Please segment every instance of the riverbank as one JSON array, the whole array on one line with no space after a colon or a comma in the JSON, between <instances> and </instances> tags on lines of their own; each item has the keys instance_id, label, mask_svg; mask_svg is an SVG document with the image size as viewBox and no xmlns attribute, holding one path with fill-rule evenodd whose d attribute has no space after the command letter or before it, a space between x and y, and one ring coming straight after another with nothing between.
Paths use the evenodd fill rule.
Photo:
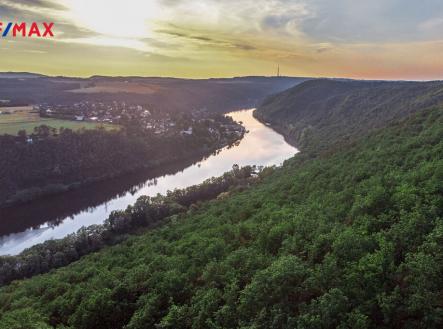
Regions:
<instances>
[{"instance_id":1,"label":"riverbank","mask_svg":"<svg viewBox=\"0 0 443 329\"><path fill-rule=\"evenodd\" d=\"M6 208L0 208L0 246L2 241L2 237L17 234L33 227L39 227L43 225L50 227L55 227L61 223L65 218L74 218L84 211L91 209L100 208L101 205L108 204L113 200L127 194L130 195L145 187L156 183L158 177L173 175L187 167L192 166L205 160L207 156L203 156L198 158L191 158L175 162L154 168L121 175L117 177L104 180L58 194L45 196L34 201ZM118 208L124 209L125 205ZM214 152L209 156L214 156Z\"/></svg>"},{"instance_id":2,"label":"riverbank","mask_svg":"<svg viewBox=\"0 0 443 329\"><path fill-rule=\"evenodd\" d=\"M257 109L253 111L253 117L260 122L265 125L269 127L275 131L283 136L285 141L290 145L298 149L300 148L300 144L297 139L290 134L290 130L284 126L279 124L270 122L261 116L260 117L259 113Z\"/></svg>"},{"instance_id":3,"label":"riverbank","mask_svg":"<svg viewBox=\"0 0 443 329\"><path fill-rule=\"evenodd\" d=\"M122 170L116 173L87 179L87 180L64 185L64 184L51 185L44 188L33 188L19 191L19 193L0 205L0 209L13 207L36 201L42 198L48 197L75 190L88 187L95 184L111 179L118 178L127 175L147 170L157 171L165 166L178 165L181 161L192 162L197 162L215 153L222 148L233 145L243 139L243 135L237 139L228 143L220 144L213 148L205 150L199 150L182 157L175 157L162 159L155 165L146 165L133 168L126 170Z\"/></svg>"},{"instance_id":4,"label":"riverbank","mask_svg":"<svg viewBox=\"0 0 443 329\"><path fill-rule=\"evenodd\" d=\"M4 185L0 190L0 208L13 207L53 195L64 193L124 175L149 170L155 170L176 162L193 160L198 161L227 146L232 145L242 139L245 131L241 125L234 122L228 122L230 129L234 129L235 133L223 127L223 122L211 121L215 128L208 128L200 127L197 131L186 136L169 136L164 140L157 137L146 140L141 136L127 136L120 132L109 133L102 130L80 133L72 132L39 138L38 142L27 144L18 137L10 136L3 136L1 142L12 160L5 159L1 161L7 172L0 181ZM26 171L25 178L12 170L15 165Z\"/></svg>"},{"instance_id":5,"label":"riverbank","mask_svg":"<svg viewBox=\"0 0 443 329\"><path fill-rule=\"evenodd\" d=\"M99 188L85 188L42 199L29 205L13 208L9 211L0 211L0 255L15 255L30 247L48 240L60 239L78 231L82 227L96 224L101 225L111 212L120 210L132 205L142 196L148 196L153 197L159 194L167 195L171 191L199 184L212 177L218 177L231 170L234 164L242 167L250 165L263 166L269 166L280 165L287 159L296 154L298 150L287 143L282 135L267 127L252 116L252 110L235 111L228 114L237 122L241 122L248 132L240 141L231 147L225 147L201 161L194 163L187 163L182 166L161 167L167 171L166 176L160 171L153 171L153 176L144 175L124 176L98 184Z\"/></svg>"},{"instance_id":6,"label":"riverbank","mask_svg":"<svg viewBox=\"0 0 443 329\"><path fill-rule=\"evenodd\" d=\"M145 196L138 199L136 203L125 210L112 212L102 225L92 225L88 227L83 227L76 232L62 239L46 241L42 244L36 245L15 256L0 257L0 286L10 283L14 280L21 279L44 273L56 268L68 265L86 255L112 245L122 242L129 236L157 227L166 222L173 216L186 212L192 207L197 208L197 204L214 199L223 194L236 189L244 189L256 183L270 173L269 171L259 172L253 167L245 167L243 168L236 168L220 177L210 179L198 185L181 190L176 190L166 195L158 195L152 198ZM33 266L38 258L38 264L47 264L44 266Z\"/></svg>"}]
</instances>

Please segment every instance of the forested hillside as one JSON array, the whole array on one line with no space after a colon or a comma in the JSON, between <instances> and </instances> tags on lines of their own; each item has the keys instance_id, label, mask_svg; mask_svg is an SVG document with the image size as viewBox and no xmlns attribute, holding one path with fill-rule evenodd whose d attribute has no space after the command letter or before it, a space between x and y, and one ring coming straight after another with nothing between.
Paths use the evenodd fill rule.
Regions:
<instances>
[{"instance_id":1,"label":"forested hillside","mask_svg":"<svg viewBox=\"0 0 443 329\"><path fill-rule=\"evenodd\" d=\"M224 125L232 125L241 129L240 125L221 115L215 115L213 119L196 122L185 120L179 122L180 127L193 127L193 134L185 136L179 132L181 128L160 136L149 130L142 129L141 124L132 123L114 130L96 129L74 131L70 129L57 129L43 125L38 127L30 134L22 130L17 136L7 135L0 135L0 206L32 200L43 195L62 192L89 183L142 169L151 169L181 160L199 159L210 154L220 148L233 143L242 137L226 129Z\"/></svg>"},{"instance_id":2,"label":"forested hillside","mask_svg":"<svg viewBox=\"0 0 443 329\"><path fill-rule=\"evenodd\" d=\"M282 91L306 80L308 78L286 77L263 77L257 76L220 79L192 79L141 77L115 77L95 76L88 78L56 77L42 76L23 73L0 73L0 100L5 100L7 106L45 103L60 104L72 104L85 101L98 102L111 102L117 100L126 102L130 104L147 104L162 111L173 112L190 112L195 109L205 108L210 111L227 112L240 108L256 107L266 96Z\"/></svg>"},{"instance_id":3,"label":"forested hillside","mask_svg":"<svg viewBox=\"0 0 443 329\"><path fill-rule=\"evenodd\" d=\"M443 104L443 82L437 81L428 82L376 81L336 80L320 79L305 82L281 93L271 96L264 101L255 114L260 119L272 124L294 141L298 147L305 150L315 148L316 150L329 148L339 139L353 139L357 136L363 136L373 129L383 127L391 121L398 120L423 109Z\"/></svg>"},{"instance_id":4,"label":"forested hillside","mask_svg":"<svg viewBox=\"0 0 443 329\"><path fill-rule=\"evenodd\" d=\"M167 225L86 257L64 268L23 281L17 281L0 290L0 328L154 328L389 328L442 328L443 319L443 108L438 107L414 113L382 130L374 130L367 136L357 138L328 152L319 152L314 158L302 152L256 186L206 203L197 203L186 212L173 216ZM358 115L353 115L353 128L339 133L351 134L361 122L365 132L380 125L377 120L357 120ZM395 108L380 108L380 120L394 118ZM332 97L331 107L337 102L352 101L354 95ZM337 128L331 120L331 128L322 125L321 133L335 132ZM426 107L433 104L419 97L416 101ZM335 135L330 135L330 141L337 140Z\"/></svg>"}]
</instances>

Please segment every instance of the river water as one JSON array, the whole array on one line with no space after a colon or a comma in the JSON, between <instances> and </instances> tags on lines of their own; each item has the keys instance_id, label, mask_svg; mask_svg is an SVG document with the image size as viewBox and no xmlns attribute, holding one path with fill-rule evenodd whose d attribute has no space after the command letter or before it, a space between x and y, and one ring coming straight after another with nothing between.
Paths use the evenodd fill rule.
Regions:
<instances>
[{"instance_id":1,"label":"river water","mask_svg":"<svg viewBox=\"0 0 443 329\"><path fill-rule=\"evenodd\" d=\"M280 165L286 159L296 154L298 150L286 142L281 135L257 120L252 116L253 109L228 113L234 120L242 122L248 132L238 145L224 148L218 152L196 163L183 163L164 167L148 173L133 174L86 187L59 195L37 200L29 204L6 209L0 210L0 255L15 255L27 248L50 239L58 239L76 231L83 226L101 224L113 210L125 209L128 205L133 204L142 194L151 196L178 188L183 188L203 182L207 178L221 175L225 172L231 170L234 163L240 166L249 165Z\"/></svg>"}]
</instances>

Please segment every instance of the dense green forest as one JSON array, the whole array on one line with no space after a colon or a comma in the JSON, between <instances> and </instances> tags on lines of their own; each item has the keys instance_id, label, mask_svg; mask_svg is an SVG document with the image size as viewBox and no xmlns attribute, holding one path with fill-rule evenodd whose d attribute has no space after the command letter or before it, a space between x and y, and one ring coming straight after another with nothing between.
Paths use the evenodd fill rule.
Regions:
<instances>
[{"instance_id":1,"label":"dense green forest","mask_svg":"<svg viewBox=\"0 0 443 329\"><path fill-rule=\"evenodd\" d=\"M402 119L415 112L434 106L443 105L443 82L439 81L424 82L335 80L331 79L319 79L305 82L283 92L267 98L255 113L256 117L271 124L295 142L298 147L305 151L309 149L324 150L331 148L338 139L352 140L357 136L361 136L375 129L384 127L388 122Z\"/></svg>"},{"instance_id":2,"label":"dense green forest","mask_svg":"<svg viewBox=\"0 0 443 329\"><path fill-rule=\"evenodd\" d=\"M83 256L101 249L106 246L116 244L123 241L131 234L135 234L142 229L149 228L160 225L166 219L172 215L187 211L193 204L218 197L221 193L228 193L234 190L243 189L257 183L273 170L269 168L259 168L248 166L241 168L234 166L233 170L218 177L211 178L200 184L183 189L177 189L170 191L165 195L158 195L153 197L145 196L139 198L134 205L129 205L126 210L113 211L105 221L103 225L92 225L88 227L84 227L62 239L50 240L27 249L16 256L0 256L0 287L14 280L21 279L48 272L52 269L68 265Z\"/></svg>"},{"instance_id":3,"label":"dense green forest","mask_svg":"<svg viewBox=\"0 0 443 329\"><path fill-rule=\"evenodd\" d=\"M353 135L352 129L342 132L354 137L343 141L342 136L330 135L329 143L337 143L326 152L315 150L314 143L254 187L206 202L193 204L187 211L173 215L165 225L85 257L66 267L24 281L16 281L0 290L0 328L127 328L244 328L441 328L443 323L443 110L439 107L415 112L412 105L401 112L402 120L394 120L386 129L376 129L382 125L368 119L361 129L368 134ZM329 130L325 125L318 135L318 141L326 137ZM387 122L392 110L383 109Z\"/></svg>"},{"instance_id":4,"label":"dense green forest","mask_svg":"<svg viewBox=\"0 0 443 329\"><path fill-rule=\"evenodd\" d=\"M186 124L189 120L184 120L184 127L193 127L192 135L183 136L179 133L158 136L155 134L141 129L136 122L131 122L122 129L110 131L104 129L80 130L62 129L58 130L44 125L36 128L34 132L19 131L18 136L6 135L0 136L0 206L9 203L28 201L42 195L61 192L88 183L141 169L147 169L184 159L199 159L222 147L235 142L240 136L230 133L223 124L235 124L231 119L217 114L213 120L203 120ZM219 134L210 133L210 129L217 130Z\"/></svg>"}]
</instances>

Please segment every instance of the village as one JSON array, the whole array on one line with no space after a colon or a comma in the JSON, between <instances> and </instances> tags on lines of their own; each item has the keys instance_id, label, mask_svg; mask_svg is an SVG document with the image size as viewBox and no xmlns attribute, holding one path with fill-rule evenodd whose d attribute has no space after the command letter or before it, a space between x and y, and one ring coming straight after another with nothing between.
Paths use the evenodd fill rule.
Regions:
<instances>
[{"instance_id":1,"label":"village","mask_svg":"<svg viewBox=\"0 0 443 329\"><path fill-rule=\"evenodd\" d=\"M218 139L222 139L233 136L242 137L245 132L244 127L234 121L230 118L219 114L215 114L210 112L205 109L195 109L188 113L170 113L165 111L161 111L151 106L136 104L128 104L123 101L99 102L87 101L83 101L68 105L62 104L41 104L35 105L33 109L39 113L41 118L51 118L81 122L88 122L100 124L117 125L140 129L146 133L153 134L159 136L171 136L179 134L186 136L192 136L196 129L206 129L209 134Z\"/></svg>"}]
</instances>

